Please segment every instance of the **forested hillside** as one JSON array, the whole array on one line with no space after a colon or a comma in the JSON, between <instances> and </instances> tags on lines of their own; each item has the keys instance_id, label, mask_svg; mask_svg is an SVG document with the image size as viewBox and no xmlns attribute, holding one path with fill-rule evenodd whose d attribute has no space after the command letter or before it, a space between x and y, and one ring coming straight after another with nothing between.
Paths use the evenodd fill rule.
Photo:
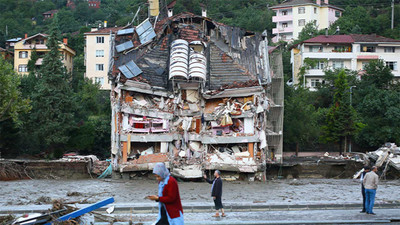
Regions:
<instances>
[{"instance_id":1,"label":"forested hillside","mask_svg":"<svg viewBox=\"0 0 400 225\"><path fill-rule=\"evenodd\" d=\"M53 123L39 124L37 119L45 114L47 106L40 106L40 97L46 95L43 91L47 84L32 75L22 78L20 87L21 93L16 92L14 96L22 96L24 100L21 107L26 109L15 113L15 121L11 120L0 121L0 151L17 153L37 154L44 151L58 155L65 151L73 150L107 156L110 148L110 111L108 93L99 91L98 87L82 77L85 71L83 50L85 43L83 33L89 31L91 27L96 27L108 20L108 26L123 26L131 22L140 6L138 17L133 24L137 24L147 18L147 0L102 0L100 9L89 8L88 3L83 0L76 0L74 9L66 6L67 0L0 0L0 47L4 47L7 39L40 33L50 34L50 27L53 31L55 39L68 38L68 42L77 52L74 61L74 70L72 74L65 74L60 70L59 75L72 91L68 99L75 108L73 117L64 117L70 122L67 130L60 135L47 128L55 127ZM330 129L328 124L335 120L328 119L336 88L334 82L342 83L341 89L347 91L349 85L357 86L354 96L354 108L347 109L346 114L356 126L351 129L355 144L364 148L374 148L386 141L400 142L400 133L398 121L400 114L398 107L400 99L400 86L392 82L393 76L381 62L376 62L375 67L371 66L367 72L373 81L369 80L360 81L354 78L354 71L345 71L347 77L337 71L328 71L326 78L328 82L315 93L305 89L286 86L284 138L285 142L285 150L293 150L294 146L307 150L314 150L316 146L326 142L330 138L326 134ZM186 11L201 15L201 3L207 5L208 17L225 24L242 27L248 30L260 32L266 30L270 34L275 25L272 21L273 11L268 8L284 1L281 0L177 0L174 12L175 14ZM338 26L341 34L353 33L368 34L374 33L393 38L400 39L400 0L395 0L394 29L391 29L391 0L330 0L331 4L345 9L343 15L329 29L330 34L337 33ZM290 51L288 43L280 43L283 54L286 81L291 78ZM322 33L317 27L307 26L297 42ZM43 12L58 9L57 19L44 19ZM11 65L2 62L3 72L13 74ZM39 136L50 141L46 143L37 141ZM159 0L165 5L173 0ZM47 75L44 69L39 74ZM31 113L26 113L27 108L31 109ZM346 99L335 100L342 101L347 104ZM73 107L66 109L65 115ZM53 149L60 149L58 153Z\"/></svg>"},{"instance_id":2,"label":"forested hillside","mask_svg":"<svg viewBox=\"0 0 400 225\"><path fill-rule=\"evenodd\" d=\"M41 1L29 0L0 0L0 46L4 46L4 40L15 37L22 37L26 33L30 35L48 30L51 19L44 20L42 13L54 9L58 9L59 23L60 29L63 34L77 32L83 27L91 26L95 26L105 20L108 21L108 26L122 26L131 21L138 8L141 7L138 21L143 20L147 15L147 0L101 0L101 9L93 9L89 8L87 2L80 0L76 0L76 9L71 9L66 6L67 0L45 0ZM274 25L272 21L273 12L268 8L279 3L283 0L209 0L205 1L201 0L178 0L174 12L177 13L185 11L201 14L200 2L206 4L208 9L208 16L220 22L245 28L249 30L258 31L266 30L270 32ZM336 26L340 26L341 31L344 33L354 32L359 33L377 33L384 34L391 37L399 37L399 29L390 30L391 8L391 0L331 0L329 3L346 9L342 18L333 26L331 30L336 30ZM396 28L400 28L400 6L395 6L395 24ZM164 0L167 5L172 0ZM400 2L400 0L395 0L396 4Z\"/></svg>"}]
</instances>

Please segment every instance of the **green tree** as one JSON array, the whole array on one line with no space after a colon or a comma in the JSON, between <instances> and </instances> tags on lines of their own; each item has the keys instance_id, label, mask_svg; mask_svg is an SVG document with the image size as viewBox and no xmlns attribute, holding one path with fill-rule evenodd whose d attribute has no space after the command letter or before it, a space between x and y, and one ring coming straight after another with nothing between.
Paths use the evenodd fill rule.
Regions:
<instances>
[{"instance_id":1,"label":"green tree","mask_svg":"<svg viewBox=\"0 0 400 225\"><path fill-rule=\"evenodd\" d=\"M296 155L298 154L300 147L304 147L309 146L316 142L318 138L320 130L317 121L317 117L318 119L316 108L312 105L313 99L313 95L309 90L302 87L291 87L285 86L285 95L284 128L284 141L285 145L289 145L294 144L296 147Z\"/></svg>"},{"instance_id":2,"label":"green tree","mask_svg":"<svg viewBox=\"0 0 400 225\"><path fill-rule=\"evenodd\" d=\"M306 40L316 36L319 35L319 31L317 25L312 21L306 24L299 34L298 37L297 43L299 43Z\"/></svg>"},{"instance_id":3,"label":"green tree","mask_svg":"<svg viewBox=\"0 0 400 225\"><path fill-rule=\"evenodd\" d=\"M26 112L30 111L30 101L27 99L22 97L22 95L19 89L20 82L20 76L13 70L13 66L7 62L4 58L0 56L0 87L1 85L0 92L0 122L2 122L10 119L17 124L21 122L20 119L20 114Z\"/></svg>"},{"instance_id":4,"label":"green tree","mask_svg":"<svg viewBox=\"0 0 400 225\"><path fill-rule=\"evenodd\" d=\"M76 104L75 97L70 84L70 77L61 61L61 55L59 51L60 36L58 28L58 21L57 16L53 19L50 31L50 35L47 41L47 46L50 51L44 56L43 63L38 74L38 78L32 94L32 112L29 116L29 130L36 137L43 149L50 153L61 154L65 146L69 139L69 133L75 126L74 116L76 109Z\"/></svg>"},{"instance_id":5,"label":"green tree","mask_svg":"<svg viewBox=\"0 0 400 225\"><path fill-rule=\"evenodd\" d=\"M393 83L394 77L389 67L386 66L382 60L377 60L375 61L371 61L366 67L366 71L362 78L361 82L357 86L357 90L355 93L356 107L362 118L366 126L357 136L356 139L359 144L364 147L371 147L376 148L387 142L400 142L400 124L398 119L400 116L400 111L399 107L400 101L400 90L397 84Z\"/></svg>"},{"instance_id":6,"label":"green tree","mask_svg":"<svg viewBox=\"0 0 400 225\"><path fill-rule=\"evenodd\" d=\"M335 81L335 90L332 104L327 114L325 124L322 128L322 134L321 138L324 142L335 143L339 143L340 154L343 150L346 152L348 138L355 135L361 130L364 125L358 121L358 117L356 112L353 107L349 103L349 92L348 94L349 87L346 76L346 73L342 70Z\"/></svg>"}]
</instances>

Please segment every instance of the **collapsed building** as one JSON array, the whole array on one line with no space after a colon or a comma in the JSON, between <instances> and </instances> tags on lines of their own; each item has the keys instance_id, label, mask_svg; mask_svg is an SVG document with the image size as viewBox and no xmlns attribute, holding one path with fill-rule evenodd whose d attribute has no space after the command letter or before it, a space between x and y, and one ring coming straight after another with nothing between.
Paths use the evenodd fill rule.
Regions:
<instances>
[{"instance_id":1,"label":"collapsed building","mask_svg":"<svg viewBox=\"0 0 400 225\"><path fill-rule=\"evenodd\" d=\"M266 35L252 32L218 23L208 18L188 13L182 13L159 20L146 20L136 27L127 26L112 35L110 69L109 75L112 82L111 100L112 110L112 144L111 149L113 170L125 174L150 171L157 162L164 162L175 176L185 178L201 178L204 171L218 170L252 174L264 172L267 163L282 163L283 91L282 58L278 51L270 54Z\"/></svg>"}]
</instances>

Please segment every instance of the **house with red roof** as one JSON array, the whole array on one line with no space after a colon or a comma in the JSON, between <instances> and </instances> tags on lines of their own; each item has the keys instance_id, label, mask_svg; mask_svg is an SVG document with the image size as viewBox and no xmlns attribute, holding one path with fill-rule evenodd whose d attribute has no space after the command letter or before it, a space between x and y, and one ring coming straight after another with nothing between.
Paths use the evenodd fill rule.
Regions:
<instances>
[{"instance_id":1,"label":"house with red roof","mask_svg":"<svg viewBox=\"0 0 400 225\"><path fill-rule=\"evenodd\" d=\"M382 59L391 70L395 77L400 77L400 73L398 66L400 59L400 40L397 40L373 34L368 35L358 34L351 34L349 35L321 35L304 41L298 45L292 48L292 54L291 58L293 73L293 82L296 84L303 83L312 90L315 90L319 83L324 82L324 70L343 69L348 69L358 71L361 76L365 67L371 60ZM299 79L299 72L301 67L305 65L305 59L312 59L317 63L307 70L302 82Z\"/></svg>"}]
</instances>

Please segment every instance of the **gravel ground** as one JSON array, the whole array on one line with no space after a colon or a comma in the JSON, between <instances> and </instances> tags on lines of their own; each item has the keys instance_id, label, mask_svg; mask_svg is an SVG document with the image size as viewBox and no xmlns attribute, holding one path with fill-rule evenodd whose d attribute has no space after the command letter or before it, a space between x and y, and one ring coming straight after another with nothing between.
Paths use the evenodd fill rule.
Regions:
<instances>
[{"instance_id":1,"label":"gravel ground","mask_svg":"<svg viewBox=\"0 0 400 225\"><path fill-rule=\"evenodd\" d=\"M92 179L88 180L28 180L0 182L0 191L2 198L0 198L0 206L46 204L50 203L52 199L64 199L67 201L74 201L86 199L88 203L94 202L113 196L116 203L148 203L149 201L143 198L148 195L157 194L157 184L155 180L101 180ZM360 190L361 188L358 180L344 179L293 179L291 180L272 180L265 183L257 182L224 182L223 187L223 201L227 203L230 202L237 202L250 203L257 202L277 205L282 204L296 205L297 204L333 204L360 203L361 197ZM183 204L188 203L211 203L210 193L211 185L205 182L179 182L180 193ZM381 181L377 191L376 202L387 203L400 202L400 180L394 180L390 181Z\"/></svg>"}]
</instances>

